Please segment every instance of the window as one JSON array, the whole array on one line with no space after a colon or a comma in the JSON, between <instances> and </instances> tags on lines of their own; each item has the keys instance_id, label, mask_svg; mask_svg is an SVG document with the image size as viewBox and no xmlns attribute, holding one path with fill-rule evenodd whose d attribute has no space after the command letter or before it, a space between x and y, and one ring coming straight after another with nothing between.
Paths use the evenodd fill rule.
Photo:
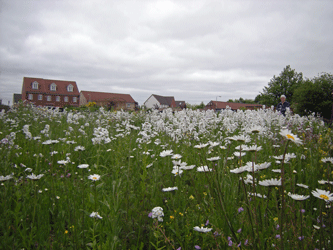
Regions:
<instances>
[{"instance_id":1,"label":"window","mask_svg":"<svg viewBox=\"0 0 333 250\"><path fill-rule=\"evenodd\" d=\"M56 91L57 87L58 86L54 83L53 82L50 86L50 90L52 91Z\"/></svg>"},{"instance_id":2,"label":"window","mask_svg":"<svg viewBox=\"0 0 333 250\"><path fill-rule=\"evenodd\" d=\"M69 92L73 92L73 84L72 86L71 84L67 86L67 91Z\"/></svg>"},{"instance_id":3,"label":"window","mask_svg":"<svg viewBox=\"0 0 333 250\"><path fill-rule=\"evenodd\" d=\"M73 97L73 102L76 103L77 101L77 97Z\"/></svg>"},{"instance_id":4,"label":"window","mask_svg":"<svg viewBox=\"0 0 333 250\"><path fill-rule=\"evenodd\" d=\"M43 95L39 94L41 95L38 95L38 100L43 100Z\"/></svg>"},{"instance_id":5,"label":"window","mask_svg":"<svg viewBox=\"0 0 333 250\"><path fill-rule=\"evenodd\" d=\"M29 100L33 100L33 94L29 94L28 97Z\"/></svg>"},{"instance_id":6,"label":"window","mask_svg":"<svg viewBox=\"0 0 333 250\"><path fill-rule=\"evenodd\" d=\"M126 103L126 107L129 108L131 108L131 103Z\"/></svg>"},{"instance_id":7,"label":"window","mask_svg":"<svg viewBox=\"0 0 333 250\"><path fill-rule=\"evenodd\" d=\"M66 102L68 102L68 97L66 95L64 98L65 103Z\"/></svg>"},{"instance_id":8,"label":"window","mask_svg":"<svg viewBox=\"0 0 333 250\"><path fill-rule=\"evenodd\" d=\"M32 89L38 89L38 82L34 81L32 84Z\"/></svg>"},{"instance_id":9,"label":"window","mask_svg":"<svg viewBox=\"0 0 333 250\"><path fill-rule=\"evenodd\" d=\"M47 96L47 101L51 101L51 99L52 101L51 96Z\"/></svg>"},{"instance_id":10,"label":"window","mask_svg":"<svg viewBox=\"0 0 333 250\"><path fill-rule=\"evenodd\" d=\"M56 102L60 102L60 96L56 96Z\"/></svg>"}]
</instances>

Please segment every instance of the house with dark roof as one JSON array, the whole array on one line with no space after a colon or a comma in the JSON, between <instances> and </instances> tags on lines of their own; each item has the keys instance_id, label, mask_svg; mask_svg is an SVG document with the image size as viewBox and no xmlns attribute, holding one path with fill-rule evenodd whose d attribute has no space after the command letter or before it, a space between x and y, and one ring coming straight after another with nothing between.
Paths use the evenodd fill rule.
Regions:
<instances>
[{"instance_id":1,"label":"house with dark roof","mask_svg":"<svg viewBox=\"0 0 333 250\"><path fill-rule=\"evenodd\" d=\"M162 96L153 94L144 102L144 106L148 109L157 109L174 108L178 108L182 109L187 107L186 106L185 101L175 101L174 97L172 96Z\"/></svg>"},{"instance_id":2,"label":"house with dark roof","mask_svg":"<svg viewBox=\"0 0 333 250\"><path fill-rule=\"evenodd\" d=\"M128 110L134 110L137 108L138 104L129 94L123 94L113 93L101 92L85 91L81 91L80 94L80 106L88 104L90 102L94 102L99 106L105 106L109 108L110 109L112 108L116 110L121 110L119 109Z\"/></svg>"},{"instance_id":3,"label":"house with dark roof","mask_svg":"<svg viewBox=\"0 0 333 250\"><path fill-rule=\"evenodd\" d=\"M75 81L57 80L45 79L41 78L37 78L23 77L22 94L22 101L26 101L31 103L36 106L59 107L63 107L67 105L74 106L79 106L79 91L77 85Z\"/></svg>"},{"instance_id":4,"label":"house with dark roof","mask_svg":"<svg viewBox=\"0 0 333 250\"><path fill-rule=\"evenodd\" d=\"M219 111L227 108L228 107L232 110L237 110L242 108L251 110L258 109L262 108L264 106L260 104L253 104L239 103L227 102L215 101L211 100L205 107L205 110L212 109L216 111Z\"/></svg>"}]
</instances>

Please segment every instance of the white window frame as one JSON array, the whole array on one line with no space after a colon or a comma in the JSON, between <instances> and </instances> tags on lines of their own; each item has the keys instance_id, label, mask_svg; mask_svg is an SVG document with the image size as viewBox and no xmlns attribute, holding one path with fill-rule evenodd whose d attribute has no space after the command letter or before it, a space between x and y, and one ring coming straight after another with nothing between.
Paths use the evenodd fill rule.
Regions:
<instances>
[{"instance_id":1,"label":"white window frame","mask_svg":"<svg viewBox=\"0 0 333 250\"><path fill-rule=\"evenodd\" d=\"M56 96L56 102L60 102L60 96Z\"/></svg>"},{"instance_id":2,"label":"white window frame","mask_svg":"<svg viewBox=\"0 0 333 250\"><path fill-rule=\"evenodd\" d=\"M64 98L64 102L68 102L68 96L65 96Z\"/></svg>"},{"instance_id":3,"label":"white window frame","mask_svg":"<svg viewBox=\"0 0 333 250\"><path fill-rule=\"evenodd\" d=\"M73 85L71 84L70 83L67 87L67 91L69 92L73 92Z\"/></svg>"},{"instance_id":4,"label":"white window frame","mask_svg":"<svg viewBox=\"0 0 333 250\"><path fill-rule=\"evenodd\" d=\"M48 102L52 101L52 98L49 94L47 97L47 101L50 101Z\"/></svg>"},{"instance_id":5,"label":"white window frame","mask_svg":"<svg viewBox=\"0 0 333 250\"><path fill-rule=\"evenodd\" d=\"M38 97L39 102L40 101L43 100L43 95L39 94Z\"/></svg>"},{"instance_id":6,"label":"white window frame","mask_svg":"<svg viewBox=\"0 0 333 250\"><path fill-rule=\"evenodd\" d=\"M38 82L36 81L35 80L32 84L32 89L37 89L38 91Z\"/></svg>"},{"instance_id":7,"label":"white window frame","mask_svg":"<svg viewBox=\"0 0 333 250\"><path fill-rule=\"evenodd\" d=\"M76 103L77 101L77 97L73 97L73 103Z\"/></svg>"},{"instance_id":8,"label":"white window frame","mask_svg":"<svg viewBox=\"0 0 333 250\"><path fill-rule=\"evenodd\" d=\"M57 89L57 85L54 83L53 82L50 86L50 90L52 91L56 91Z\"/></svg>"},{"instance_id":9,"label":"white window frame","mask_svg":"<svg viewBox=\"0 0 333 250\"><path fill-rule=\"evenodd\" d=\"M33 100L33 94L28 94L28 100Z\"/></svg>"}]
</instances>

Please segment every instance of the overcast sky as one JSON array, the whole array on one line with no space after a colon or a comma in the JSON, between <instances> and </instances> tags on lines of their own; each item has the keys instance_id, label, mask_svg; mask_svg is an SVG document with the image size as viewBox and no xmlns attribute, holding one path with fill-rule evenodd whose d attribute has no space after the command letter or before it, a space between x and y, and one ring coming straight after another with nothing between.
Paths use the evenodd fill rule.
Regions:
<instances>
[{"instance_id":1,"label":"overcast sky","mask_svg":"<svg viewBox=\"0 0 333 250\"><path fill-rule=\"evenodd\" d=\"M323 72L333 74L333 0L327 0L269 0L222 0L212 1L178 0L170 1L140 0L133 1L119 0L0 0L0 97L4 104L12 103L13 93L21 93L23 77L35 77L51 79L76 81L79 90L96 91L130 94L141 105L153 94L168 96L174 96L176 100L183 100L192 104L206 103L212 100L227 101L228 99L243 98L254 99L268 83L274 75L278 76L287 65L305 77L312 78Z\"/></svg>"}]
</instances>

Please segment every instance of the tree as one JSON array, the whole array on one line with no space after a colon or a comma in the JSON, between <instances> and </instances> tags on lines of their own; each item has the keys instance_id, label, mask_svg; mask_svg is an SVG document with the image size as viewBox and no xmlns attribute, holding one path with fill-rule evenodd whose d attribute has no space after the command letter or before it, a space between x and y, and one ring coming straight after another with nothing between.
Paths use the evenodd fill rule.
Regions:
<instances>
[{"instance_id":1,"label":"tree","mask_svg":"<svg viewBox=\"0 0 333 250\"><path fill-rule=\"evenodd\" d=\"M298 73L288 65L283 70L276 78L275 74L268 84L268 86L264 87L263 92L258 95L255 99L256 103L264 104L268 106L274 105L275 107L280 101L280 97L283 93L285 95L288 102L292 104L293 100L294 91L303 83L303 73Z\"/></svg>"},{"instance_id":2,"label":"tree","mask_svg":"<svg viewBox=\"0 0 333 250\"><path fill-rule=\"evenodd\" d=\"M254 104L255 104L255 101L252 99L244 99L241 97L238 99L234 99L236 100L230 99L226 102L239 103Z\"/></svg>"},{"instance_id":3,"label":"tree","mask_svg":"<svg viewBox=\"0 0 333 250\"><path fill-rule=\"evenodd\" d=\"M191 105L193 104L186 103L186 107L189 109L194 109L192 110L200 109L204 109L206 105L205 105L203 101L198 105L198 104Z\"/></svg>"},{"instance_id":4,"label":"tree","mask_svg":"<svg viewBox=\"0 0 333 250\"><path fill-rule=\"evenodd\" d=\"M308 79L299 87L295 91L294 96L295 108L295 112L301 115L307 115L310 113L315 112L319 114L324 118L328 120L331 118L332 104L332 98L331 94L333 89L333 76L327 73L323 73L320 75L312 79Z\"/></svg>"}]
</instances>

